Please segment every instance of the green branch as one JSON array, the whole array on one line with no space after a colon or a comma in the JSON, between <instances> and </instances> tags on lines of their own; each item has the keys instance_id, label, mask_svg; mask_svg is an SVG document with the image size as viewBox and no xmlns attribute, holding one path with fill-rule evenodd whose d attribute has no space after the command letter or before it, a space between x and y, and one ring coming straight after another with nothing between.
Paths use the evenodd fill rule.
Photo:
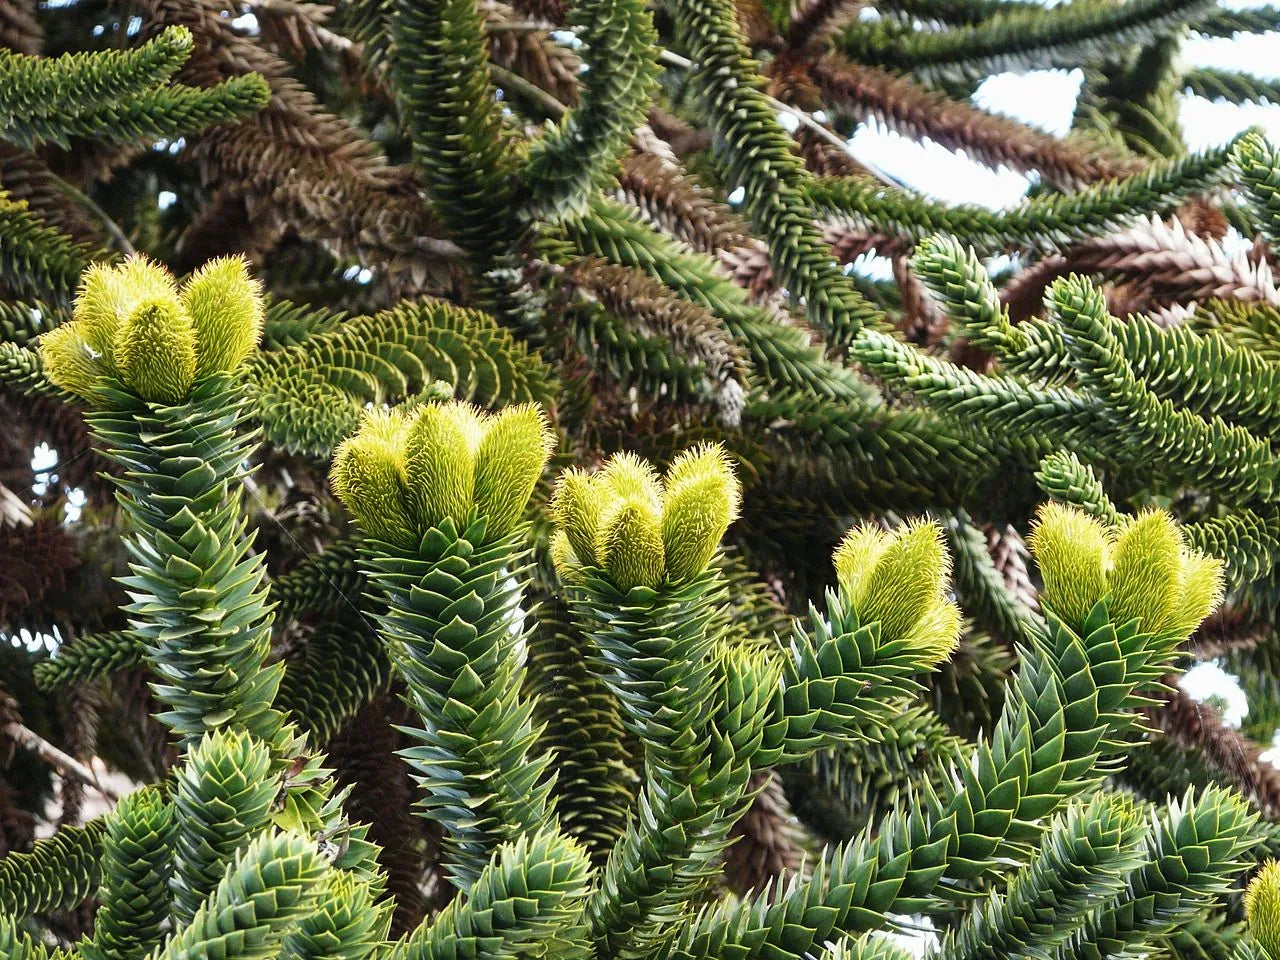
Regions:
<instances>
[{"instance_id":1,"label":"green branch","mask_svg":"<svg viewBox=\"0 0 1280 960\"><path fill-rule=\"evenodd\" d=\"M584 59L591 67L579 82L579 100L555 126L533 145L520 178L530 192L523 215L539 222L554 222L583 214L597 191L614 183L620 158L636 128L640 125L652 98L657 79L657 36L648 7L639 0L582 0L572 6L570 28L586 48Z\"/></svg>"},{"instance_id":2,"label":"green branch","mask_svg":"<svg viewBox=\"0 0 1280 960\"><path fill-rule=\"evenodd\" d=\"M920 30L904 31L895 24L854 24L840 38L837 45L853 59L909 71L928 80L951 78L973 79L994 73L1054 67L1075 68L1083 61L1104 59L1121 44L1141 45L1165 35L1178 25L1199 21L1217 6L1212 0L1135 0L1122 4L1076 0L1047 9L1016 8L1008 13L998 13L980 22L941 31Z\"/></svg>"},{"instance_id":3,"label":"green branch","mask_svg":"<svg viewBox=\"0 0 1280 960\"><path fill-rule=\"evenodd\" d=\"M712 134L714 147L725 165L726 180L745 190L744 210L754 230L768 242L770 259L779 281L804 308L809 320L835 344L846 344L864 325L880 323L880 316L840 270L813 221L813 213L803 193L808 178L801 161L792 151L792 141L779 124L776 110L762 91L760 73L739 32L735 8L729 0L682 0L675 8L677 33L694 65L689 86L695 91Z\"/></svg>"},{"instance_id":4,"label":"green branch","mask_svg":"<svg viewBox=\"0 0 1280 960\"><path fill-rule=\"evenodd\" d=\"M1234 145L1152 166L1127 179L1099 184L1071 193L1039 196L1002 212L975 205L947 205L889 187L871 178L815 179L805 190L818 215L842 219L872 234L887 234L918 242L941 231L961 238L982 257L1007 250L1022 249L1043 253L1059 251L1088 238L1110 233L1135 217L1168 212L1192 195L1224 180Z\"/></svg>"}]
</instances>

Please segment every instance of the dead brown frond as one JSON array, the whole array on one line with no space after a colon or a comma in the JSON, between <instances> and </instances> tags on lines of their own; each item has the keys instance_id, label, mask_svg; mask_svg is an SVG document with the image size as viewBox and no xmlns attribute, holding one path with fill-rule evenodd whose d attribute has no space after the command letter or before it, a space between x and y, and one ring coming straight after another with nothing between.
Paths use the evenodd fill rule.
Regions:
<instances>
[{"instance_id":1,"label":"dead brown frond","mask_svg":"<svg viewBox=\"0 0 1280 960\"><path fill-rule=\"evenodd\" d=\"M962 150L981 162L996 166L1003 164L1019 170L1038 170L1052 184L1067 187L1135 174L1142 164L1133 158L1113 156L1092 143L1085 145L1063 140L1016 121L996 115L923 86L909 78L873 66L857 64L833 52L816 61L811 68L812 79L829 107L858 122L874 118L897 132L914 137L927 137L948 148Z\"/></svg>"}]
</instances>

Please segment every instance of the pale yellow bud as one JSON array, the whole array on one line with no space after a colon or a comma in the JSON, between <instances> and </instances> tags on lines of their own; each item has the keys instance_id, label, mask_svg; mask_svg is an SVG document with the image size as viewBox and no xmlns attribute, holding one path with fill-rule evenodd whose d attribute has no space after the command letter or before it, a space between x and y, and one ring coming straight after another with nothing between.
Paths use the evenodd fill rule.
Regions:
<instances>
[{"instance_id":1,"label":"pale yellow bud","mask_svg":"<svg viewBox=\"0 0 1280 960\"><path fill-rule=\"evenodd\" d=\"M1187 545L1184 533L1173 518L1164 512L1151 511L1126 524L1115 548L1113 566L1109 576L1113 598L1110 613L1119 624L1137 617L1141 631L1185 638L1220 602L1223 591L1222 563L1193 551Z\"/></svg>"},{"instance_id":2,"label":"pale yellow bud","mask_svg":"<svg viewBox=\"0 0 1280 960\"><path fill-rule=\"evenodd\" d=\"M403 449L408 426L397 411L375 411L367 415L358 433L341 444L336 452L331 472L331 481L336 494L368 536L408 549L416 548L421 539L410 516L406 501Z\"/></svg>"},{"instance_id":3,"label":"pale yellow bud","mask_svg":"<svg viewBox=\"0 0 1280 960\"><path fill-rule=\"evenodd\" d=\"M628 518L622 528L643 530L646 542L636 546L638 553L628 554L638 561L642 557L644 570L651 571L653 565L648 557L648 529L650 521L658 532L659 558L657 565L660 572L663 565L661 543L662 484L651 464L633 454L624 452L613 456L593 478L591 490L600 501L596 540L593 552L608 570L610 549L623 549L617 544L619 514L625 511L642 514L644 519ZM635 582L649 582L649 572Z\"/></svg>"},{"instance_id":4,"label":"pale yellow bud","mask_svg":"<svg viewBox=\"0 0 1280 960\"><path fill-rule=\"evenodd\" d=\"M551 503L551 512L554 523L564 535L580 563L599 567L601 562L596 552L596 545L600 536L601 515L605 497L591 476L577 468L570 468L560 475Z\"/></svg>"},{"instance_id":5,"label":"pale yellow bud","mask_svg":"<svg viewBox=\"0 0 1280 960\"><path fill-rule=\"evenodd\" d=\"M633 454L624 452L613 456L597 476L596 482L605 494L618 502L627 501L644 502L660 512L663 493L661 482L651 464Z\"/></svg>"},{"instance_id":6,"label":"pale yellow bud","mask_svg":"<svg viewBox=\"0 0 1280 960\"><path fill-rule=\"evenodd\" d=\"M1153 510L1129 522L1120 533L1112 553L1112 563L1108 579L1112 598L1110 609L1112 619L1118 624L1137 618L1140 631L1158 633L1180 600L1182 558L1185 548L1181 532L1167 514Z\"/></svg>"},{"instance_id":7,"label":"pale yellow bud","mask_svg":"<svg viewBox=\"0 0 1280 960\"><path fill-rule=\"evenodd\" d=\"M102 375L109 372L104 362L83 338L79 324L69 323L58 327L42 336L39 342L39 349L45 374L53 384L86 400L92 400Z\"/></svg>"},{"instance_id":8,"label":"pale yellow bud","mask_svg":"<svg viewBox=\"0 0 1280 960\"><path fill-rule=\"evenodd\" d=\"M121 379L134 393L148 401L167 404L178 404L187 398L195 378L196 360L194 331L189 317L171 300L167 298L141 301L117 330L114 350L115 360Z\"/></svg>"},{"instance_id":9,"label":"pale yellow bud","mask_svg":"<svg viewBox=\"0 0 1280 960\"><path fill-rule=\"evenodd\" d=\"M706 567L728 527L737 516L741 498L740 487L723 449L718 445L707 445L681 454L674 462L668 474L662 512L662 537L664 545L667 577L675 583L698 575Z\"/></svg>"},{"instance_id":10,"label":"pale yellow bud","mask_svg":"<svg viewBox=\"0 0 1280 960\"><path fill-rule=\"evenodd\" d=\"M1248 931L1250 935L1272 960L1280 960L1280 865L1275 861L1268 861L1257 873L1247 887L1244 898L1244 905Z\"/></svg>"},{"instance_id":11,"label":"pale yellow bud","mask_svg":"<svg viewBox=\"0 0 1280 960\"><path fill-rule=\"evenodd\" d=\"M117 363L114 353L120 326L143 302L164 303L175 313L181 312L175 284L171 275L162 267L142 256L132 256L121 264L113 265L98 263L91 265L82 277L72 319L79 325L85 341L111 364Z\"/></svg>"},{"instance_id":12,"label":"pale yellow bud","mask_svg":"<svg viewBox=\"0 0 1280 960\"><path fill-rule=\"evenodd\" d=\"M911 628L907 637L918 654L920 666L928 669L949 658L958 645L963 627L963 616L959 607L953 602L940 599L927 609Z\"/></svg>"},{"instance_id":13,"label":"pale yellow bud","mask_svg":"<svg viewBox=\"0 0 1280 960\"><path fill-rule=\"evenodd\" d=\"M837 575L837 580L845 595L855 602L862 596L865 580L893 539L887 531L873 525L861 525L851 529L838 546L833 557Z\"/></svg>"},{"instance_id":14,"label":"pale yellow bud","mask_svg":"<svg viewBox=\"0 0 1280 960\"><path fill-rule=\"evenodd\" d=\"M552 562L558 576L566 583L578 583L581 578L581 563L574 550L564 530L560 528L552 534L549 544L549 550Z\"/></svg>"},{"instance_id":15,"label":"pale yellow bud","mask_svg":"<svg viewBox=\"0 0 1280 960\"><path fill-rule=\"evenodd\" d=\"M655 587L662 582L664 571L664 558L660 514L646 501L638 499L622 503L606 520L598 553L602 554L605 567L617 588L625 592L637 586Z\"/></svg>"},{"instance_id":16,"label":"pale yellow bud","mask_svg":"<svg viewBox=\"0 0 1280 960\"><path fill-rule=\"evenodd\" d=\"M496 539L509 533L520 519L550 455L555 440L541 408L534 404L525 404L504 410L489 420L476 454L475 479L475 501L480 514L487 519L486 538Z\"/></svg>"},{"instance_id":17,"label":"pale yellow bud","mask_svg":"<svg viewBox=\"0 0 1280 960\"><path fill-rule=\"evenodd\" d=\"M195 329L197 352L197 378L234 371L254 350L261 338L264 314L260 283L249 275L247 262L240 256L218 258L205 264L184 285L181 296Z\"/></svg>"},{"instance_id":18,"label":"pale yellow bud","mask_svg":"<svg viewBox=\"0 0 1280 960\"><path fill-rule=\"evenodd\" d=\"M891 642L909 635L918 622L940 604L949 579L950 559L943 541L942 532L935 522L911 523L903 531L895 531L889 544L879 555L871 571L861 582L858 595L852 598L862 624L879 622L882 642Z\"/></svg>"},{"instance_id":19,"label":"pale yellow bud","mask_svg":"<svg viewBox=\"0 0 1280 960\"><path fill-rule=\"evenodd\" d=\"M122 272L112 264L94 263L89 266L81 278L72 318L81 340L114 367L114 347L117 330L124 319L130 313L135 299L125 285Z\"/></svg>"},{"instance_id":20,"label":"pale yellow bud","mask_svg":"<svg viewBox=\"0 0 1280 960\"><path fill-rule=\"evenodd\" d=\"M451 518L460 532L473 506L476 451L484 434L478 411L469 404L451 402L444 404L426 404L416 410L406 435L404 457L409 501L421 530L439 526L446 518Z\"/></svg>"},{"instance_id":21,"label":"pale yellow bud","mask_svg":"<svg viewBox=\"0 0 1280 960\"><path fill-rule=\"evenodd\" d=\"M1223 563L1220 559L1189 551L1185 556L1182 568L1182 595L1169 614L1165 629L1166 633L1185 638L1189 636L1210 613L1221 603L1224 593Z\"/></svg>"},{"instance_id":22,"label":"pale yellow bud","mask_svg":"<svg viewBox=\"0 0 1280 960\"><path fill-rule=\"evenodd\" d=\"M1110 591L1107 579L1112 547L1111 535L1099 522L1076 508L1052 502L1044 505L1039 511L1037 523L1029 539L1029 545L1039 564L1043 581L1041 603L1074 629L1081 626L1096 603Z\"/></svg>"}]
</instances>

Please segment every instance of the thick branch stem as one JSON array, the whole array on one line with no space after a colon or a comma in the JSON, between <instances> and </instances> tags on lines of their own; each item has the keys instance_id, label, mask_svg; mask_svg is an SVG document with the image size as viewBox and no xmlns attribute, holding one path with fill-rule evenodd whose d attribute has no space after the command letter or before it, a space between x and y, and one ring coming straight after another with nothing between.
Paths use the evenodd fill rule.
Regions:
<instances>
[{"instance_id":1,"label":"thick branch stem","mask_svg":"<svg viewBox=\"0 0 1280 960\"><path fill-rule=\"evenodd\" d=\"M114 802L120 800L120 794L100 781L97 775L92 769L61 750L22 724L16 721L5 724L0 730L3 736L34 752L64 775L73 777L92 787L104 797Z\"/></svg>"}]
</instances>

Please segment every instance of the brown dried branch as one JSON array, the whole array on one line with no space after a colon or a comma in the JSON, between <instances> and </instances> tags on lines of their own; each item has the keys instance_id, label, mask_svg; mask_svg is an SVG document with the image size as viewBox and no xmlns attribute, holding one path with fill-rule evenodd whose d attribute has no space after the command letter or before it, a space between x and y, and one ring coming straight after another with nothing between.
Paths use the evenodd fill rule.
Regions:
<instances>
[{"instance_id":1,"label":"brown dried branch","mask_svg":"<svg viewBox=\"0 0 1280 960\"><path fill-rule=\"evenodd\" d=\"M395 752L403 746L402 737L392 725L409 721L406 708L391 696L384 696L367 705L328 746L328 757L341 784L354 786L345 806L352 819L370 824L369 839L380 845L379 864L387 874L387 894L396 898L391 934L394 938L417 927L429 909L423 886L429 869L439 854L439 827L432 822L411 813L414 790L407 768ZM450 891L453 885L441 884Z\"/></svg>"},{"instance_id":2,"label":"brown dried branch","mask_svg":"<svg viewBox=\"0 0 1280 960\"><path fill-rule=\"evenodd\" d=\"M748 47L755 48L781 49L782 45L773 16L760 0L734 0L738 23Z\"/></svg>"},{"instance_id":3,"label":"brown dried branch","mask_svg":"<svg viewBox=\"0 0 1280 960\"><path fill-rule=\"evenodd\" d=\"M83 764L92 760L96 752L97 733L101 702L97 689L91 684L77 684L60 691L57 697L65 749L68 755ZM85 798L85 781L72 777L63 779L59 787L60 812L59 826L82 824Z\"/></svg>"},{"instance_id":4,"label":"brown dried branch","mask_svg":"<svg viewBox=\"0 0 1280 960\"><path fill-rule=\"evenodd\" d=\"M828 105L858 121L875 118L906 136L930 138L948 148L962 150L977 160L993 166L1004 164L1019 170L1037 170L1052 184L1067 187L1130 175L1142 168L1140 160L1109 155L1096 144L1073 144L1016 121L990 113L927 88L906 77L864 64L858 64L831 52L811 66L811 77Z\"/></svg>"},{"instance_id":5,"label":"brown dried branch","mask_svg":"<svg viewBox=\"0 0 1280 960\"><path fill-rule=\"evenodd\" d=\"M731 889L740 894L753 890L762 890L780 877L800 871L804 858L803 832L791 811L780 781L770 772L752 774L751 789L761 788L744 815L733 827L729 835L737 840L726 854L724 869L725 877Z\"/></svg>"},{"instance_id":6,"label":"brown dried branch","mask_svg":"<svg viewBox=\"0 0 1280 960\"><path fill-rule=\"evenodd\" d=\"M12 485L16 488L30 489L30 484L37 479L30 469L31 451L44 443L57 453L57 463L48 473L57 477L57 484L51 487L45 499L53 500L59 492L80 487L94 504L113 500L113 491L100 474L117 471L93 447L89 440L80 408L53 398L37 396L24 396L8 389L0 389L0 419L6 426L0 438L0 482L6 482L20 476L25 482Z\"/></svg>"},{"instance_id":7,"label":"brown dried branch","mask_svg":"<svg viewBox=\"0 0 1280 960\"><path fill-rule=\"evenodd\" d=\"M353 260L372 266L393 299L446 290L459 276L464 256L461 248L444 236L417 183L406 176L400 183L384 188L341 184L334 180L306 183L285 183L272 194L271 202L258 212L259 217L282 216L296 236L318 243L338 260Z\"/></svg>"},{"instance_id":8,"label":"brown dried branch","mask_svg":"<svg viewBox=\"0 0 1280 960\"><path fill-rule=\"evenodd\" d=\"M581 59L574 51L554 40L550 34L551 26L539 29L503 30L503 26L521 19L522 15L510 5L499 0L481 0L479 7L488 24L489 57L492 64L511 71L549 94L566 107L576 105L578 98L578 81Z\"/></svg>"},{"instance_id":9,"label":"brown dried branch","mask_svg":"<svg viewBox=\"0 0 1280 960\"><path fill-rule=\"evenodd\" d=\"M36 837L36 823L34 815L21 807L17 793L12 786L0 778L0 858L12 852L28 852Z\"/></svg>"},{"instance_id":10,"label":"brown dried branch","mask_svg":"<svg viewBox=\"0 0 1280 960\"><path fill-rule=\"evenodd\" d=\"M987 538L987 547L996 569L1004 579L1006 587L1014 599L1033 612L1039 611L1038 594L1030 575L1030 554L1025 542L1016 528L1011 524L997 525L989 524L985 526Z\"/></svg>"},{"instance_id":11,"label":"brown dried branch","mask_svg":"<svg viewBox=\"0 0 1280 960\"><path fill-rule=\"evenodd\" d=\"M1229 230L1229 221L1220 207L1213 204L1203 197L1196 197L1189 200L1175 211L1175 215L1187 232L1207 239L1221 241L1225 239Z\"/></svg>"},{"instance_id":12,"label":"brown dried branch","mask_svg":"<svg viewBox=\"0 0 1280 960\"><path fill-rule=\"evenodd\" d=\"M289 233L317 244L342 263L353 261L372 266L389 300L448 289L459 275L462 252L452 241L445 239L418 185L402 169L391 168L402 175L400 181L377 187L356 183L342 183L337 179L286 181L266 196L233 187L216 191L208 203L196 216L180 242L181 267L190 269L214 256L236 250L261 260Z\"/></svg>"},{"instance_id":13,"label":"brown dried branch","mask_svg":"<svg viewBox=\"0 0 1280 960\"><path fill-rule=\"evenodd\" d=\"M0 46L22 54L35 55L40 54L43 41L43 31L35 15L36 3L31 0L0 0Z\"/></svg>"},{"instance_id":14,"label":"brown dried branch","mask_svg":"<svg viewBox=\"0 0 1280 960\"><path fill-rule=\"evenodd\" d=\"M250 216L244 191L237 184L214 190L203 206L195 212L177 244L177 269L184 272L193 270L214 257L238 251L253 260L260 261L278 244L284 232L285 224L281 216Z\"/></svg>"},{"instance_id":15,"label":"brown dried branch","mask_svg":"<svg viewBox=\"0 0 1280 960\"><path fill-rule=\"evenodd\" d=\"M865 254L873 252L881 256L892 257L903 255L911 251L911 244L899 236L868 234L858 230L846 223L835 221L823 223L824 240L830 247L837 262L848 263Z\"/></svg>"},{"instance_id":16,"label":"brown dried branch","mask_svg":"<svg viewBox=\"0 0 1280 960\"><path fill-rule=\"evenodd\" d=\"M322 51L336 55L344 70L353 78L359 78L363 74L360 44L324 26L334 8L328 5L290 0L247 0L246 7L256 16L261 41L276 50L283 56L300 60L313 51Z\"/></svg>"},{"instance_id":17,"label":"brown dried branch","mask_svg":"<svg viewBox=\"0 0 1280 960\"><path fill-rule=\"evenodd\" d=\"M65 588L68 572L79 564L71 538L63 524L50 514L40 514L29 525L0 527L0 626L8 631L26 626L28 617L41 605L46 597Z\"/></svg>"},{"instance_id":18,"label":"brown dried branch","mask_svg":"<svg viewBox=\"0 0 1280 960\"><path fill-rule=\"evenodd\" d=\"M796 131L795 137L799 152L810 172L820 177L841 177L864 176L871 174L870 170L845 149L832 144L828 138L819 135L809 128L803 127Z\"/></svg>"},{"instance_id":19,"label":"brown dried branch","mask_svg":"<svg viewBox=\"0 0 1280 960\"><path fill-rule=\"evenodd\" d=\"M902 312L898 322L898 327L909 341L924 346L934 345L944 336L949 325L949 319L912 271L908 256L897 255L892 258L892 269L902 302Z\"/></svg>"},{"instance_id":20,"label":"brown dried branch","mask_svg":"<svg viewBox=\"0 0 1280 960\"><path fill-rule=\"evenodd\" d=\"M1259 746L1225 724L1217 710L1194 700L1176 684L1176 677L1169 676L1163 682L1172 688L1159 705L1147 709L1147 714L1154 724L1181 748L1198 752L1208 767L1255 803L1263 815L1271 820L1280 817L1280 770L1260 758L1262 750Z\"/></svg>"},{"instance_id":21,"label":"brown dried branch","mask_svg":"<svg viewBox=\"0 0 1280 960\"><path fill-rule=\"evenodd\" d=\"M717 258L735 283L749 292L751 301L757 304L768 302L780 304L780 295L774 283L774 279L766 245L761 241L753 239L741 246L717 251Z\"/></svg>"},{"instance_id":22,"label":"brown dried branch","mask_svg":"<svg viewBox=\"0 0 1280 960\"><path fill-rule=\"evenodd\" d=\"M1016 324L1040 314L1043 308L1044 293L1054 280L1073 272L1066 255L1049 255L1025 268L1010 280L1000 291L1000 301L1007 311L1012 323Z\"/></svg>"},{"instance_id":23,"label":"brown dried branch","mask_svg":"<svg viewBox=\"0 0 1280 960\"><path fill-rule=\"evenodd\" d=\"M347 121L325 112L311 92L289 76L289 65L261 45L236 33L222 13L228 8L217 0L143 0L142 7L153 28L177 23L189 28L197 40L196 49L177 79L201 87L247 72L258 72L268 80L273 94L267 107L242 123L215 128L188 139L187 154L199 163L204 182L218 187L215 205L202 219L222 226L223 245L235 249L251 248L259 256L284 235L283 223L340 254L375 266L388 252L362 231L385 216L403 219L396 205L414 191L409 173L388 163L380 150ZM189 231L182 241L184 252L197 247L208 254L210 245ZM240 233L230 231L242 210L245 216ZM449 273L448 267L431 264L427 272ZM427 229L434 225L425 215L417 225ZM406 240L429 234L410 232ZM429 260L429 249L424 247L420 255Z\"/></svg>"},{"instance_id":24,"label":"brown dried branch","mask_svg":"<svg viewBox=\"0 0 1280 960\"><path fill-rule=\"evenodd\" d=\"M742 246L718 251L717 257L735 283L749 291L753 302L770 304L782 309L784 301L775 284L766 248L763 242L753 238ZM830 246L833 257L838 263L850 263L865 254L874 253L889 257L899 256L910 250L910 245L898 237L863 233L845 223L833 221L822 225L824 232L824 241Z\"/></svg>"},{"instance_id":25,"label":"brown dried branch","mask_svg":"<svg viewBox=\"0 0 1280 960\"><path fill-rule=\"evenodd\" d=\"M781 53L764 69L768 80L767 92L781 104L791 107L796 111L793 115L801 121L795 132L796 148L810 172L818 176L848 176L866 175L873 173L851 155L845 142L828 123L819 121L811 115L823 107L821 92L813 82L810 59L802 55Z\"/></svg>"},{"instance_id":26,"label":"brown dried branch","mask_svg":"<svg viewBox=\"0 0 1280 960\"><path fill-rule=\"evenodd\" d=\"M1218 611L1203 622L1187 643L1186 651L1199 660L1209 660L1232 652L1253 650L1269 639L1272 630L1271 626L1248 611L1237 607L1229 607Z\"/></svg>"},{"instance_id":27,"label":"brown dried branch","mask_svg":"<svg viewBox=\"0 0 1280 960\"><path fill-rule=\"evenodd\" d=\"M727 392L740 403L741 390L728 390L730 384L741 385L746 372L745 353L719 319L706 308L676 296L662 283L635 270L608 264L596 258L585 258L575 262L564 271L569 282L595 299L607 310L641 336L661 338L670 342L676 354L697 362L722 394Z\"/></svg>"},{"instance_id":28,"label":"brown dried branch","mask_svg":"<svg viewBox=\"0 0 1280 960\"><path fill-rule=\"evenodd\" d=\"M101 223L94 217L89 215L81 204L76 203L60 185L63 181L37 155L0 140L0 186L12 199L26 201L32 211L44 222L71 236L78 241L101 245L105 239Z\"/></svg>"},{"instance_id":29,"label":"brown dried branch","mask_svg":"<svg viewBox=\"0 0 1280 960\"><path fill-rule=\"evenodd\" d=\"M568 7L566 0L513 0L513 9L521 16L533 20L542 21L552 26L561 26L566 22Z\"/></svg>"},{"instance_id":30,"label":"brown dried branch","mask_svg":"<svg viewBox=\"0 0 1280 960\"><path fill-rule=\"evenodd\" d=\"M69 149L63 150L46 149L43 154L51 169L69 183L78 184L104 183L110 181L118 170L146 154L150 145L136 142L117 144L79 139L73 139Z\"/></svg>"},{"instance_id":31,"label":"brown dried branch","mask_svg":"<svg viewBox=\"0 0 1280 960\"><path fill-rule=\"evenodd\" d=\"M678 157L667 141L661 138L650 124L642 123L637 128L633 136L631 150L637 154L651 156L670 166L671 170L689 177L689 173L682 168Z\"/></svg>"},{"instance_id":32,"label":"brown dried branch","mask_svg":"<svg viewBox=\"0 0 1280 960\"><path fill-rule=\"evenodd\" d=\"M1269 264L1252 262L1243 254L1229 256L1219 242L1189 233L1177 219L1167 223L1152 217L1122 231L1085 242L1060 255L1050 256L1026 269L1004 288L1001 297L1015 323L1039 311L1046 288L1056 279L1069 273L1102 275L1126 285L1115 305L1120 315L1169 307L1173 304L1212 299L1280 304L1280 296Z\"/></svg>"},{"instance_id":33,"label":"brown dried branch","mask_svg":"<svg viewBox=\"0 0 1280 960\"><path fill-rule=\"evenodd\" d=\"M620 199L635 206L654 225L698 250L709 253L722 249L745 246L753 243L747 226L725 206L717 201L691 177L661 158L650 153L631 152L623 161L618 190Z\"/></svg>"},{"instance_id":34,"label":"brown dried branch","mask_svg":"<svg viewBox=\"0 0 1280 960\"><path fill-rule=\"evenodd\" d=\"M648 125L662 140L666 142L677 157L682 157L710 148L710 131L704 127L694 127L658 105L650 107L647 117Z\"/></svg>"},{"instance_id":35,"label":"brown dried branch","mask_svg":"<svg viewBox=\"0 0 1280 960\"><path fill-rule=\"evenodd\" d=\"M764 73L767 80L766 93L781 102L798 109L809 112L821 109L823 105L821 92L815 83L811 71L813 62L803 54L781 53L765 66Z\"/></svg>"},{"instance_id":36,"label":"brown dried branch","mask_svg":"<svg viewBox=\"0 0 1280 960\"><path fill-rule=\"evenodd\" d=\"M855 21L867 0L799 0L793 12L786 40L791 51L812 50L824 45L836 34Z\"/></svg>"}]
</instances>

